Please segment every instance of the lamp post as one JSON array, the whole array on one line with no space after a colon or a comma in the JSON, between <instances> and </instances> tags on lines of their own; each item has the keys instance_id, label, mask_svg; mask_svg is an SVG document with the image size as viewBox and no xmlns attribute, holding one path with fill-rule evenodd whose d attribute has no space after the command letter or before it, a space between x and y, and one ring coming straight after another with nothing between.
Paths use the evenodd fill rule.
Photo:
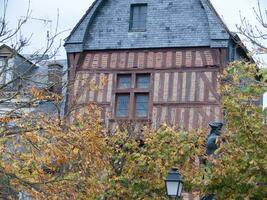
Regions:
<instances>
[{"instance_id":1,"label":"lamp post","mask_svg":"<svg viewBox=\"0 0 267 200\"><path fill-rule=\"evenodd\" d=\"M177 198L181 198L182 196L183 185L183 181L181 176L177 168L172 168L172 169L168 174L165 180L165 185L168 197L176 199ZM207 145L206 154L209 156L213 154L216 150L218 147L216 143L218 138L221 134L221 130L224 124L221 122L215 121L208 123L211 128L210 134L208 136L207 141ZM205 195L205 196L200 199L202 200L214 200L214 195L212 194L210 195Z\"/></svg>"},{"instance_id":2,"label":"lamp post","mask_svg":"<svg viewBox=\"0 0 267 200\"><path fill-rule=\"evenodd\" d=\"M165 180L165 184L168 197L171 199L181 198L182 196L183 185L183 181L181 176L177 168L172 168L170 172L168 174Z\"/></svg>"}]
</instances>

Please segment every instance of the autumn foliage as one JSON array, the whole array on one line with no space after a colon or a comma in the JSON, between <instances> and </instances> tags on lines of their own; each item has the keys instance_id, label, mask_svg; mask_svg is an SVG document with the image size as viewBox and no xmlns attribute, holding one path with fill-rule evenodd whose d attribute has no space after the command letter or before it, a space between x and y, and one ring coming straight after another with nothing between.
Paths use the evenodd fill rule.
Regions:
<instances>
[{"instance_id":1,"label":"autumn foliage","mask_svg":"<svg viewBox=\"0 0 267 200\"><path fill-rule=\"evenodd\" d=\"M1 158L0 167L0 189L2 197L15 198L20 194L28 195L35 199L115 199L166 199L164 180L171 167L177 167L182 175L185 183L185 191L193 192L196 197L206 194L215 194L218 199L264 199L266 195L266 168L267 136L266 126L263 122L263 111L257 104L260 94L266 90L266 80L265 73L257 69L255 65L243 63L234 63L222 73L220 92L224 109L226 123L224 133L218 142L219 148L214 155L209 157L205 155L208 130L195 130L188 133L163 124L158 130L153 130L148 127L143 127L141 132L131 128L131 123L118 127L116 131L111 133L106 130L100 119L101 108L91 104L82 108L82 114L74 115L69 118L61 118L39 114L26 114L18 118L7 118L1 121L0 134L0 154ZM32 95L37 99L53 98L43 91L33 90ZM61 100L59 96L55 96L55 103Z\"/></svg>"},{"instance_id":2,"label":"autumn foliage","mask_svg":"<svg viewBox=\"0 0 267 200\"><path fill-rule=\"evenodd\" d=\"M10 181L10 187L17 192L23 191L39 199L73 199L82 198L84 194L93 197L99 195L103 192L103 185L99 183L103 174L100 169L104 169L105 163L105 147L102 132L102 128L95 117L94 109L90 108L90 114L88 114L86 119L81 120L81 116L77 116L75 123L69 125L54 118L49 118L42 115L34 116L34 119L30 116L25 116L25 118L17 120L13 132L12 136L10 132L8 137L4 137L1 141L1 156L2 158L0 171L6 179Z\"/></svg>"},{"instance_id":3,"label":"autumn foliage","mask_svg":"<svg viewBox=\"0 0 267 200\"><path fill-rule=\"evenodd\" d=\"M261 106L259 106L260 99L262 94L267 91L267 81L266 70L257 68L255 64L244 63L240 62L234 62L224 72L221 78L221 86L222 104L225 110L226 130L221 140L221 144L216 154L216 159L211 160L212 165L209 169L206 175L207 179L207 186L205 190L212 191L216 194L218 199L266 199L267 195L267 190L266 186L267 180L267 128L264 122L264 112Z\"/></svg>"}]
</instances>

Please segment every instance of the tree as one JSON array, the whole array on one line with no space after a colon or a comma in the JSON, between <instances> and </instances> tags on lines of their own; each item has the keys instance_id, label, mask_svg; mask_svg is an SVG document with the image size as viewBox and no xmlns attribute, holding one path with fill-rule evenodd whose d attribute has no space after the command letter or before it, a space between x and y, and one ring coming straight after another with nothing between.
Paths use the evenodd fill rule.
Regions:
<instances>
[{"instance_id":1,"label":"tree","mask_svg":"<svg viewBox=\"0 0 267 200\"><path fill-rule=\"evenodd\" d=\"M191 191L199 189L201 181L203 176L203 172L199 165L199 159L204 155L205 149L205 144L206 132L198 132L186 133L164 125L159 130L144 130L144 137L140 140L136 134L132 131L127 130L125 131L118 130L108 141L108 147L111 154L109 160L111 167L108 181L109 185L107 189L106 196L107 199L167 199L165 192L165 185L164 181L170 169L174 166L178 167L184 179L186 191Z\"/></svg>"},{"instance_id":2,"label":"tree","mask_svg":"<svg viewBox=\"0 0 267 200\"><path fill-rule=\"evenodd\" d=\"M13 28L9 27L9 22L6 16L7 16L9 1L7 0L1 0L2 8L0 18L0 47L6 47L10 52L1 54L0 65L0 107L5 106L12 103L12 101L17 101L18 105L15 106L8 112L0 110L1 112L5 112L6 116L21 114L23 114L23 109L29 107L34 107L33 105L37 104L36 100L31 98L29 91L32 87L38 87L49 91L53 85L47 81L45 81L44 75L40 71L37 75L36 69L41 65L44 65L56 55L60 46L56 46L55 42L57 38L62 32L58 32L58 24L59 16L58 16L55 29L50 31L46 39L46 44L38 49L33 50L32 54L25 58L21 53L25 47L29 45L32 35L26 37L21 34L23 26L31 20L30 0L28 2L28 8L26 11L25 16L18 20L17 26Z\"/></svg>"},{"instance_id":3,"label":"tree","mask_svg":"<svg viewBox=\"0 0 267 200\"><path fill-rule=\"evenodd\" d=\"M61 119L60 112L60 106L63 100L63 96L51 91L52 85L47 82L42 82L33 76L37 76L31 72L39 65L55 56L59 47L54 45L56 37L62 32L58 32L57 25L52 34L47 35L47 42L46 46L36 50L31 57L23 60L14 67L7 64L0 68L0 76L6 74L16 74L7 81L0 83L0 93L1 97L0 104L3 107L12 100L18 102L12 109L4 113L0 117L0 199L13 198L17 200L18 196L28 195L33 198L44 199L86 199L88 196L92 198L99 196L104 193L103 172L105 172L105 145L104 132L99 120L99 109L92 105L87 107L83 106L83 114L75 114L79 106L75 105L65 117ZM0 44L9 43L12 48L10 57L18 56L30 40L30 37L26 38L20 35L21 29L31 18L29 6L26 17L20 20L16 28L10 28L6 17L6 13L8 9L8 0L3 0L4 9L0 17ZM52 103L56 111L50 115L40 112L25 112L25 108L34 108L39 105L48 102ZM31 63L25 70L16 71L27 62ZM88 87L99 88L92 83L88 83ZM66 86L73 83L66 82L61 84ZM21 101L24 100L26 95L26 101Z\"/></svg>"},{"instance_id":4,"label":"tree","mask_svg":"<svg viewBox=\"0 0 267 200\"><path fill-rule=\"evenodd\" d=\"M13 28L10 27L7 17L7 14L9 2L8 0L1 0L1 6L0 25L0 46L7 44L10 46L8 55L0 58L0 104L1 108L0 123L0 139L1 143L0 148L1 153L0 160L0 175L1 179L0 184L0 188L1 198L5 198L8 196L13 195L13 197L17 197L17 192L22 191L11 182L14 181L20 183L20 186L26 186L28 183L26 178L19 179L18 173L28 169L27 168L23 169L24 163L17 163L21 160L14 158L14 162L10 163L9 156L19 157L20 153L24 152L26 157L28 154L28 149L24 145L30 146L23 137L26 137L28 131L35 131L39 132L40 130L37 126L33 126L40 117L36 115L25 112L25 108L33 108L37 107L39 103L46 102L50 102L54 104L56 109L60 111L60 106L63 97L50 91L50 87L54 86L47 82L40 81L33 72L36 68L39 65L54 57L58 50L59 46L55 46L55 40L61 32L57 31L57 26L52 32L52 34L48 34L46 40L46 46L35 50L29 58L25 58L20 54L24 48L30 43L31 36L26 37L21 34L21 30L24 25L27 24L31 17L30 6L30 0L28 3L28 9L26 10L25 17L18 20L17 26ZM13 58L19 58L15 63ZM18 152L16 145L20 146ZM55 117L54 118L59 120L59 116ZM19 173L20 177L24 175ZM8 62L12 59L12 63ZM14 172L15 169L21 171L16 171ZM1 110L4 108L4 112ZM16 163L18 164L16 169ZM33 137L38 135L33 135Z\"/></svg>"},{"instance_id":5,"label":"tree","mask_svg":"<svg viewBox=\"0 0 267 200\"><path fill-rule=\"evenodd\" d=\"M227 68L221 78L221 88L222 104L227 122L225 131L219 142L219 148L212 157L205 155L207 130L198 130L187 133L165 125L157 130L153 130L148 126L136 131L131 124L123 124L112 134L106 131L99 118L101 109L95 105L74 106L64 119L56 115L49 116L43 113L27 113L23 112L15 116L10 112L0 118L1 125L0 130L0 190L3 198L17 198L19 194L25 194L37 199L166 199L165 192L164 180L169 170L173 167L179 168L185 182L185 191L192 192L197 196L207 194L214 194L219 199L262 199L266 197L266 148L266 127L263 123L263 112L257 104L260 95L266 91L267 74L265 70L259 70L254 64L235 62ZM43 101L49 101L57 105L62 101L62 96L49 91L48 84L44 89L34 88L28 93L31 97L28 103ZM1 36L12 37L19 32L15 30L6 31L8 26L4 15L0 21ZM21 90L16 90L12 98L18 98ZM4 91L12 81L1 86L0 90ZM92 83L88 83L88 87L102 89ZM26 79L26 74L20 74L19 79ZM19 23L18 29L27 21ZM6 97L0 104L10 100ZM47 52L52 46L50 41ZM18 51L25 42L17 48Z\"/></svg>"},{"instance_id":6,"label":"tree","mask_svg":"<svg viewBox=\"0 0 267 200\"><path fill-rule=\"evenodd\" d=\"M222 103L226 119L226 128L223 135L218 142L219 148L212 157L205 154L206 146L207 130L198 130L187 133L165 125L157 130L153 130L148 127L143 127L142 131L136 131L131 124L122 124L113 134L108 134L99 119L100 109L95 105L90 105L87 109L83 108L79 115L72 115L71 119L63 121L56 118L50 118L42 115L38 117L28 115L24 118L15 120L17 125L16 130L8 129L1 131L1 157L5 159L1 164L2 176L7 180L12 191L24 192L40 199L133 199L166 199L165 192L164 180L171 167L178 167L185 182L185 191L194 193L196 197L200 195L215 194L217 199L264 199L266 195L266 132L266 126L263 122L263 111L258 105L259 96L267 89L266 80L266 71L257 69L254 64L235 62L225 70L221 78L221 89ZM36 92L37 98L45 98L42 94ZM9 137L15 134L16 137Z\"/></svg>"},{"instance_id":7,"label":"tree","mask_svg":"<svg viewBox=\"0 0 267 200\"><path fill-rule=\"evenodd\" d=\"M266 198L267 192L266 187L267 179L266 175L267 165L266 157L267 145L267 125L263 123L264 113L258 103L260 97L262 93L267 91L266 76L266 70L260 70L253 64L238 62L234 62L223 72L221 88L222 102L226 115L227 127L223 137L221 139L221 145L216 154L216 158L209 158L210 166L207 170L205 177L206 181L206 185L204 189L206 192L216 194L218 199L262 199Z\"/></svg>"},{"instance_id":8,"label":"tree","mask_svg":"<svg viewBox=\"0 0 267 200\"><path fill-rule=\"evenodd\" d=\"M2 158L0 165L0 172L2 179L10 183L3 185L6 187L4 191L12 191L16 193L22 193L29 194L32 198L43 199L86 199L85 196L93 198L99 196L104 192L102 188L106 185L101 180L104 172L106 163L105 159L106 153L102 131L98 118L95 117L99 115L97 108L93 106L88 108L84 115L75 117L75 124L64 123L56 118L50 118L43 115L37 116L28 115L23 118L15 120L16 125L15 130L9 128L5 130L1 129L0 157Z\"/></svg>"},{"instance_id":9,"label":"tree","mask_svg":"<svg viewBox=\"0 0 267 200\"><path fill-rule=\"evenodd\" d=\"M244 17L241 17L241 24L236 26L238 30L241 35L242 35L252 44L255 49L255 53L260 54L266 54L267 52L267 46L266 42L267 38L267 14L264 10L260 1L261 0L257 0L257 8L253 8L255 13L258 24L259 25L252 25L248 19Z\"/></svg>"},{"instance_id":10,"label":"tree","mask_svg":"<svg viewBox=\"0 0 267 200\"><path fill-rule=\"evenodd\" d=\"M44 199L147 199L165 199L164 179L172 166L178 166L184 177L187 192L199 187L204 173L199 166L199 158L205 154L205 132L189 133L181 132L169 127L164 126L158 130L144 130L144 138L139 140L135 131L118 130L112 135L106 134L99 120L100 109L91 104L84 113L72 118L73 124L67 121L63 123L54 118L48 118L42 115L38 117L29 115L24 119L16 120L17 130L2 130L1 148L0 155L4 160L0 166L3 179L9 181L8 189L17 193L22 192L28 194L33 198ZM9 137L14 134L14 137Z\"/></svg>"}]
</instances>

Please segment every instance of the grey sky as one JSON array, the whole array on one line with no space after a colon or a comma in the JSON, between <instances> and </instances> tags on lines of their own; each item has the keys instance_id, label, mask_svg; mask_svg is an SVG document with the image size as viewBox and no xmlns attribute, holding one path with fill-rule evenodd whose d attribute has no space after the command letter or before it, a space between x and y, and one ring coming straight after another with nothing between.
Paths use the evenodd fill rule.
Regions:
<instances>
[{"instance_id":1,"label":"grey sky","mask_svg":"<svg viewBox=\"0 0 267 200\"><path fill-rule=\"evenodd\" d=\"M30 20L24 28L22 33L27 36L32 34L31 45L25 49L26 53L30 53L34 49L44 45L45 43L46 34L47 30L51 31L55 27L57 15L57 9L59 12L59 30L68 30L72 29L86 11L93 1L94 0L31 0L31 16L35 18L40 18L52 20L52 23L45 24L44 22L36 20ZM256 23L255 16L253 11L253 7L256 7L257 0L211 0L215 7L217 11L222 17L230 29L231 31L235 31L235 25L240 23L240 12L253 23ZM8 14L8 18L10 22L13 26L17 23L17 19L25 15L28 0L9 0ZM264 9L267 10L267 0L260 0ZM64 47L59 52L59 57L65 57ZM66 38L69 32L69 31L60 36L60 40ZM0 0L1 4L0 5L2 7L4 0Z\"/></svg>"},{"instance_id":2,"label":"grey sky","mask_svg":"<svg viewBox=\"0 0 267 200\"><path fill-rule=\"evenodd\" d=\"M23 35L28 37L32 35L30 44L24 51L24 53L31 53L43 46L45 46L45 40L47 32L53 30L56 24L57 12L59 10L59 25L58 27L59 31L69 30L59 36L57 43L61 40L63 44L63 39L67 37L70 31L84 14L94 0L31 0L31 17L52 20L52 23L45 24L44 22L36 20L29 20L22 30ZM254 12L253 7L257 8L257 0L211 0L217 11L231 31L236 31L235 25L240 23L240 14L248 19L253 24L257 24ZM27 8L28 0L9 0L9 4L7 16L10 26L15 26L18 19L25 15ZM66 56L63 46L58 53L57 58L65 58ZM263 10L267 10L267 0L260 0ZM3 9L3 2L6 0L0 0L0 13ZM265 59L263 60L267 61L267 55Z\"/></svg>"}]
</instances>

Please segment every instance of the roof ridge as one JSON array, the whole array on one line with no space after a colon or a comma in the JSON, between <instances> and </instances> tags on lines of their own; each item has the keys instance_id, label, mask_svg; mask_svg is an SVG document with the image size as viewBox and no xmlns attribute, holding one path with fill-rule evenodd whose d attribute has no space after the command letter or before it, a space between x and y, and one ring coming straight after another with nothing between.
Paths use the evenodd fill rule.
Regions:
<instances>
[{"instance_id":1,"label":"roof ridge","mask_svg":"<svg viewBox=\"0 0 267 200\"><path fill-rule=\"evenodd\" d=\"M208 5L214 13L219 20L220 22L229 34L231 35L231 31L230 30L222 18L217 11L213 5L210 0L206 0L208 4Z\"/></svg>"},{"instance_id":2,"label":"roof ridge","mask_svg":"<svg viewBox=\"0 0 267 200\"><path fill-rule=\"evenodd\" d=\"M77 29L79 26L91 11L98 1L102 1L100 0L94 0L87 10L82 17L74 27L67 38L65 39L65 43L64 45L67 43L71 36Z\"/></svg>"},{"instance_id":3,"label":"roof ridge","mask_svg":"<svg viewBox=\"0 0 267 200\"><path fill-rule=\"evenodd\" d=\"M233 31L230 31L230 30L226 24L217 11L210 0L206 0L208 4L208 5L212 10L219 20L219 21L228 33L235 43L239 45L244 51L247 55L249 52L249 51L244 44L237 33Z\"/></svg>"},{"instance_id":4,"label":"roof ridge","mask_svg":"<svg viewBox=\"0 0 267 200\"><path fill-rule=\"evenodd\" d=\"M19 56L28 62L32 65L36 67L37 65L30 60L28 59L17 51L9 46L5 44L2 44L0 47L0 49L5 48L6 48L12 52L14 56L15 55Z\"/></svg>"}]
</instances>

